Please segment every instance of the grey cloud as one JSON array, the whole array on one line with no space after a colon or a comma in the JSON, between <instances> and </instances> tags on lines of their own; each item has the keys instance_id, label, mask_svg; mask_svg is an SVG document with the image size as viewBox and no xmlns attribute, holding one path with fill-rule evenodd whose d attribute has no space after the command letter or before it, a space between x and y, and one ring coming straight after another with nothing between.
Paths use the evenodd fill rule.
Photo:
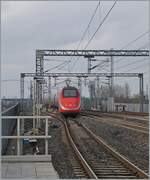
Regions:
<instances>
[{"instance_id":1,"label":"grey cloud","mask_svg":"<svg viewBox=\"0 0 150 180\"><path fill-rule=\"evenodd\" d=\"M73 46L75 48L81 37L98 2L87 1L67 2L69 1L58 2L50 1L46 2L38 1L27 2L3 2L2 11L2 63L9 64L18 64L18 68L21 64L23 68L14 70L7 71L7 69L3 68L3 76L8 78L14 76L15 78L19 77L20 72L35 72L35 49L41 48L68 48ZM118 2L117 4L89 47L95 49L115 48L119 49L129 42L148 29L148 2ZM113 2L102 2L101 13L102 15L101 20L111 6ZM130 47L136 48L145 44L148 40L148 35ZM99 17L97 16L90 28L90 36L94 32L98 24ZM76 64L76 70L86 70L86 66L85 61ZM47 68L59 63L47 63ZM125 64L125 61L117 63L120 64ZM80 69L81 63L82 65L82 69ZM85 39L87 40L88 35ZM67 59L63 57L62 59Z\"/></svg>"}]
</instances>

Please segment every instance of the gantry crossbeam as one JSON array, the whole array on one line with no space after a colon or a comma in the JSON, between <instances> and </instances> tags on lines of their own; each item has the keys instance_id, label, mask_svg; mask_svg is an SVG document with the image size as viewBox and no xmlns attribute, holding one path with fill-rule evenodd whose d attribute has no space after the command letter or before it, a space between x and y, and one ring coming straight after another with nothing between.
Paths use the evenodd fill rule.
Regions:
<instances>
[{"instance_id":1,"label":"gantry crossbeam","mask_svg":"<svg viewBox=\"0 0 150 180\"><path fill-rule=\"evenodd\" d=\"M84 77L82 78L89 77L112 77L110 76L117 77L139 77L140 75L140 73L45 73L40 76L38 76L40 75L36 76L36 73L22 73L21 72L22 76L27 77L32 77L36 78L37 77L39 79L45 77Z\"/></svg>"},{"instance_id":2,"label":"gantry crossbeam","mask_svg":"<svg viewBox=\"0 0 150 180\"><path fill-rule=\"evenodd\" d=\"M91 56L95 57L93 56L149 56L149 51L147 50L48 50L44 49L46 50L36 50L36 57L49 56L81 56L85 57Z\"/></svg>"}]
</instances>

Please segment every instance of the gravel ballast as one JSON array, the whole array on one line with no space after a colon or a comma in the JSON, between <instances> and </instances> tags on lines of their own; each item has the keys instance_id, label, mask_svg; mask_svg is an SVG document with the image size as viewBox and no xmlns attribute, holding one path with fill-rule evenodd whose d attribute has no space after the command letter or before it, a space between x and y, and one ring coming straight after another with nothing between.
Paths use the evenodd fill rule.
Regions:
<instances>
[{"instance_id":1,"label":"gravel ballast","mask_svg":"<svg viewBox=\"0 0 150 180\"><path fill-rule=\"evenodd\" d=\"M100 136L117 151L121 154L125 156L127 159L146 172L148 172L149 166L149 152L148 135L135 131L125 128L117 126L114 125L109 123L101 122L90 117L80 116L77 120L83 123L95 133Z\"/></svg>"},{"instance_id":2,"label":"gravel ballast","mask_svg":"<svg viewBox=\"0 0 150 180\"><path fill-rule=\"evenodd\" d=\"M51 154L52 158L52 161L53 165L59 176L59 178L72 179L77 178L74 173L72 168L71 161L71 157L72 153L68 145L67 146L67 142L64 142L65 137L64 136L64 129L62 124L59 120L53 119L51 119L51 121L49 124L49 135L51 135L51 139L48 140L48 153ZM39 144L39 148L41 153L44 153L44 142L43 142Z\"/></svg>"}]
</instances>

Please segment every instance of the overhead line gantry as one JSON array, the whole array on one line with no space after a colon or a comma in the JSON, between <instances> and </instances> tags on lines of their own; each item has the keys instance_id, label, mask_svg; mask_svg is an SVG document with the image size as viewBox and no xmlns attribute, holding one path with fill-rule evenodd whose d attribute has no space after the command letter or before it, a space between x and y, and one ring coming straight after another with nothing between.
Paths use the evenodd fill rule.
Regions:
<instances>
[{"instance_id":1,"label":"overhead line gantry","mask_svg":"<svg viewBox=\"0 0 150 180\"><path fill-rule=\"evenodd\" d=\"M147 50L116 50L112 49L108 50L60 50L55 49L49 50L47 49L43 50L37 49L36 52L36 73L37 75L45 73L44 72L44 57L47 56L81 56L89 59L98 56L111 56L109 57L118 56L149 56L149 51Z\"/></svg>"},{"instance_id":2,"label":"overhead line gantry","mask_svg":"<svg viewBox=\"0 0 150 180\"><path fill-rule=\"evenodd\" d=\"M50 50L46 49L44 50L36 50L36 56L86 56L90 55L95 56L149 56L149 51L147 50L113 50L115 49L109 50L60 50L54 49Z\"/></svg>"},{"instance_id":3,"label":"overhead line gantry","mask_svg":"<svg viewBox=\"0 0 150 180\"><path fill-rule=\"evenodd\" d=\"M149 56L149 51L147 50L116 50L112 49L108 50L71 50L49 49L37 49L36 52L36 71L34 75L34 73L28 74L31 78L32 77L34 76L36 87L36 103L40 104L42 101L42 81L41 79L48 75L48 73L44 73L44 57L47 56L78 56L86 58L90 61L90 59L95 57L98 56L111 56L109 57L118 56L134 57L139 56ZM94 76L107 76L112 77L116 75L116 76L120 76L118 75L120 74L114 73L113 75L112 71L110 74L106 74L108 73L102 75L101 73L88 73L88 75L85 73L81 74L83 73L76 74L74 73L66 73L60 74L58 73L54 74L50 73L48 77L54 76L58 77L59 76L71 77L76 76L82 77L83 76L88 76L88 77L93 75ZM143 94L143 74L142 76L137 73L136 76L140 78L140 82L141 102L141 111L143 111L143 100L142 102ZM23 99L24 95L24 90L23 86L24 82L24 77L25 73L22 73L21 76L21 99ZM128 73L123 73L120 77L124 76L124 75ZM125 77L128 77L129 73L128 75Z\"/></svg>"}]
</instances>

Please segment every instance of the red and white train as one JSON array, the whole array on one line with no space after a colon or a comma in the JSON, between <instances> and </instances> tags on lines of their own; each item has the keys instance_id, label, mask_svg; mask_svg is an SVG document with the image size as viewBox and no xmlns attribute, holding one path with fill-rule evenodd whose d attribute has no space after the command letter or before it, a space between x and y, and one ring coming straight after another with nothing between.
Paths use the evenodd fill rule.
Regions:
<instances>
[{"instance_id":1,"label":"red and white train","mask_svg":"<svg viewBox=\"0 0 150 180\"><path fill-rule=\"evenodd\" d=\"M80 105L81 103L80 94L77 88L70 86L66 86L68 87L64 87L61 91L58 98L58 108L60 109L58 109L60 113L61 113L65 116L71 116L75 117L80 111Z\"/></svg>"}]
</instances>

